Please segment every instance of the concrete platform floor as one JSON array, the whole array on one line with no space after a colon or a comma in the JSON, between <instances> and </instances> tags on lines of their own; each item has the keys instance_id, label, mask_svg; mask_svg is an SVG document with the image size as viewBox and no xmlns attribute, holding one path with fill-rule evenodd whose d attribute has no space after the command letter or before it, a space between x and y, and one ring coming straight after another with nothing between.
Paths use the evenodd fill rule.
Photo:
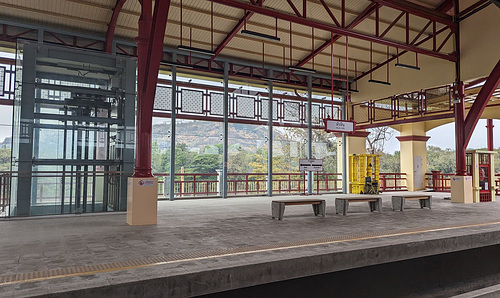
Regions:
<instances>
[{"instance_id":1,"label":"concrete platform floor","mask_svg":"<svg viewBox=\"0 0 500 298\"><path fill-rule=\"evenodd\" d=\"M417 200L407 201L405 212L392 211L390 195L407 194L412 192L382 193L383 211L370 213L368 203L351 203L347 217L335 213L335 197L347 196L334 194L311 196L242 197L225 199L197 199L159 202L158 226L128 226L125 221L126 213L113 213L0 220L0 297L14 297L44 295L61 295L65 292L81 290L78 295L87 296L92 295L92 288L107 287L109 294L116 297L131 296L193 296L301 277L492 245L500 244L500 202L468 204L454 204L444 198L450 193L425 193L433 196L432 209L420 208ZM326 217L314 216L310 205L286 207L283 221L271 219L271 200L284 199L320 198L326 200ZM136 287L137 293L114 285L137 284L147 280L163 284L162 290L153 284Z\"/></svg>"}]
</instances>

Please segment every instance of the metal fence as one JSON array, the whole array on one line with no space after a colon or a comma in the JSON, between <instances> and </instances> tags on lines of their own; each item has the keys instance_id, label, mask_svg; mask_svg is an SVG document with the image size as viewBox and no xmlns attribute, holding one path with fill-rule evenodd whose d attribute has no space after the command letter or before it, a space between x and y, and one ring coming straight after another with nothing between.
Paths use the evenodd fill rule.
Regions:
<instances>
[{"instance_id":1,"label":"metal fence","mask_svg":"<svg viewBox=\"0 0 500 298\"><path fill-rule=\"evenodd\" d=\"M426 187L435 191L446 192L451 192L451 177L456 175L453 173L442 173L439 171L432 171L432 173L426 173ZM495 195L500 195L500 174L495 174L495 185L496 189L495 191Z\"/></svg>"},{"instance_id":2,"label":"metal fence","mask_svg":"<svg viewBox=\"0 0 500 298\"><path fill-rule=\"evenodd\" d=\"M433 171L430 173L426 173L426 188L431 189L435 191L442 192L451 192L451 177L456 175L453 173L442 173L439 171Z\"/></svg>"},{"instance_id":3,"label":"metal fence","mask_svg":"<svg viewBox=\"0 0 500 298\"><path fill-rule=\"evenodd\" d=\"M30 200L37 206L49 206L57 212L51 214L78 212L75 205L77 200L87 208L81 212L92 212L117 210L119 198L119 191L118 187L120 179L131 176L132 173L114 172L35 172L29 177L35 181L36 189L32 192L37 197ZM185 173L175 175L174 188L174 197L179 198L214 197L221 195L221 173ZM267 193L267 173L228 173L227 192L229 196L248 195L263 195ZM305 193L307 189L307 183L305 173L273 173L272 190L273 194L298 194ZM342 173L331 173L315 172L312 193L330 193L342 191ZM26 176L17 172L0 172L0 217L9 216L11 204L11 180ZM384 192L406 190L406 173L380 173L380 190ZM158 181L158 198L169 198L169 174L157 173ZM109 186L102 192L96 192L96 185L102 188L103 183ZM79 189L87 189L85 193L75 193ZM80 186L76 187L76 182L80 180ZM85 175L89 179L82 179Z\"/></svg>"},{"instance_id":4,"label":"metal fence","mask_svg":"<svg viewBox=\"0 0 500 298\"><path fill-rule=\"evenodd\" d=\"M500 195L500 174L496 174L495 176L496 178L495 182L496 190L495 195L498 196Z\"/></svg>"},{"instance_id":5,"label":"metal fence","mask_svg":"<svg viewBox=\"0 0 500 298\"><path fill-rule=\"evenodd\" d=\"M218 196L221 190L221 183L219 174L209 174L192 173L188 174L175 174L174 189L174 196L179 197ZM267 173L228 173L227 190L228 195L255 195L267 193ZM273 193L278 194L304 193L306 189L307 184L303 173L273 173ZM342 190L342 185L341 174L335 173L317 173L315 176L315 183L313 184L314 192L334 192ZM158 185L158 193L159 197L168 197L169 183L169 174L161 173L157 173L153 175L159 178Z\"/></svg>"},{"instance_id":6,"label":"metal fence","mask_svg":"<svg viewBox=\"0 0 500 298\"><path fill-rule=\"evenodd\" d=\"M407 189L407 182L406 173L381 173L379 174L380 178L380 189L382 192L393 191L406 191Z\"/></svg>"}]
</instances>

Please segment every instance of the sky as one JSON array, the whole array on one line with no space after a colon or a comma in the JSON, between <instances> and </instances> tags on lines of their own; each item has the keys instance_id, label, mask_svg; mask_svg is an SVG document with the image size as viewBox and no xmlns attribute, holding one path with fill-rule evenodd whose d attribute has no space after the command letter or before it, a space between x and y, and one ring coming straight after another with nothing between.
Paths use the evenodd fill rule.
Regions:
<instances>
[{"instance_id":1,"label":"sky","mask_svg":"<svg viewBox=\"0 0 500 298\"><path fill-rule=\"evenodd\" d=\"M428 147L430 145L444 149L449 148L455 151L455 138L454 123L450 123L435 128L427 132L427 136L431 136L427 143ZM487 148L487 141L486 134L487 132L485 119L480 119L477 124L468 146L467 149L472 149ZM387 142L384 151L388 153L393 153L400 150L399 142L395 137L400 135L397 131L393 138ZM494 130L494 148L500 147L500 141L497 137L495 141L495 136L500 135L500 120L493 120Z\"/></svg>"}]
</instances>

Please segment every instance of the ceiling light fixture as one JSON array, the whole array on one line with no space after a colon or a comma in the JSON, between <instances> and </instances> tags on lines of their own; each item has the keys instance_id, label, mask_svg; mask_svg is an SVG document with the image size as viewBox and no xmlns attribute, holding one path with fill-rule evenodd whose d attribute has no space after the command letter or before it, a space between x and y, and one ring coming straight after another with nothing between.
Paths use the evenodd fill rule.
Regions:
<instances>
[{"instance_id":1,"label":"ceiling light fixture","mask_svg":"<svg viewBox=\"0 0 500 298\"><path fill-rule=\"evenodd\" d=\"M359 93L359 91L354 89L349 89L349 92L358 93ZM346 91L347 89L343 87L339 87L338 90L342 91Z\"/></svg>"},{"instance_id":2,"label":"ceiling light fixture","mask_svg":"<svg viewBox=\"0 0 500 298\"><path fill-rule=\"evenodd\" d=\"M291 70L299 72L315 74L316 72L316 70L314 69L305 68L301 67L293 66L289 66L288 69Z\"/></svg>"},{"instance_id":3,"label":"ceiling light fixture","mask_svg":"<svg viewBox=\"0 0 500 298\"><path fill-rule=\"evenodd\" d=\"M175 66L191 69L195 68L191 65L185 64L175 62L165 61L161 61L160 65L161 64L171 66Z\"/></svg>"},{"instance_id":4,"label":"ceiling light fixture","mask_svg":"<svg viewBox=\"0 0 500 298\"><path fill-rule=\"evenodd\" d=\"M214 51L208 50L203 49L194 47L186 46L182 45L178 45L178 49L180 50L192 52L208 55L212 56L216 53Z\"/></svg>"},{"instance_id":5,"label":"ceiling light fixture","mask_svg":"<svg viewBox=\"0 0 500 298\"><path fill-rule=\"evenodd\" d=\"M375 83L379 84L386 85L390 86L391 84L391 83L383 81L375 80L374 79L370 79L369 81L368 79L368 82Z\"/></svg>"},{"instance_id":6,"label":"ceiling light fixture","mask_svg":"<svg viewBox=\"0 0 500 298\"><path fill-rule=\"evenodd\" d=\"M409 69L414 70L420 70L420 67L406 64L400 63L396 63L395 66L397 67Z\"/></svg>"},{"instance_id":7,"label":"ceiling light fixture","mask_svg":"<svg viewBox=\"0 0 500 298\"><path fill-rule=\"evenodd\" d=\"M241 33L243 35L257 38L262 39L274 41L280 41L280 38L270 35L254 31L248 30L242 30Z\"/></svg>"},{"instance_id":8,"label":"ceiling light fixture","mask_svg":"<svg viewBox=\"0 0 500 298\"><path fill-rule=\"evenodd\" d=\"M287 80L283 79L276 78L270 77L261 77L262 80L266 80L276 82L287 82Z\"/></svg>"}]
</instances>

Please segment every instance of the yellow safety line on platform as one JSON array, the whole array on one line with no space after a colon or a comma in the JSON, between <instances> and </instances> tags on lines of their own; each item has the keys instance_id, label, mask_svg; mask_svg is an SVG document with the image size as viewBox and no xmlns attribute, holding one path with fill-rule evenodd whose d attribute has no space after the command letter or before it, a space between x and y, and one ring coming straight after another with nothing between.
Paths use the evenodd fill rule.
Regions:
<instances>
[{"instance_id":1,"label":"yellow safety line on platform","mask_svg":"<svg viewBox=\"0 0 500 298\"><path fill-rule=\"evenodd\" d=\"M123 270L170 264L175 263L208 259L220 257L241 255L255 253L297 248L319 245L339 243L381 238L442 231L476 227L500 224L500 222L492 222L488 223L470 224L466 225L417 230L400 230L393 233L387 233L379 235L365 236L361 236L363 234L339 236L323 239L299 241L305 244L288 243L243 247L203 253L190 253L184 254L185 258L175 258L171 260L152 262L148 262L147 259L126 261L115 263L66 268L27 273L0 276L0 286L19 283L38 281L60 278L95 274ZM169 259L169 257L156 257L149 260ZM137 265L124 265L128 263ZM190 255L196 255L192 257L186 257ZM338 240L327 240L334 238Z\"/></svg>"}]
</instances>

